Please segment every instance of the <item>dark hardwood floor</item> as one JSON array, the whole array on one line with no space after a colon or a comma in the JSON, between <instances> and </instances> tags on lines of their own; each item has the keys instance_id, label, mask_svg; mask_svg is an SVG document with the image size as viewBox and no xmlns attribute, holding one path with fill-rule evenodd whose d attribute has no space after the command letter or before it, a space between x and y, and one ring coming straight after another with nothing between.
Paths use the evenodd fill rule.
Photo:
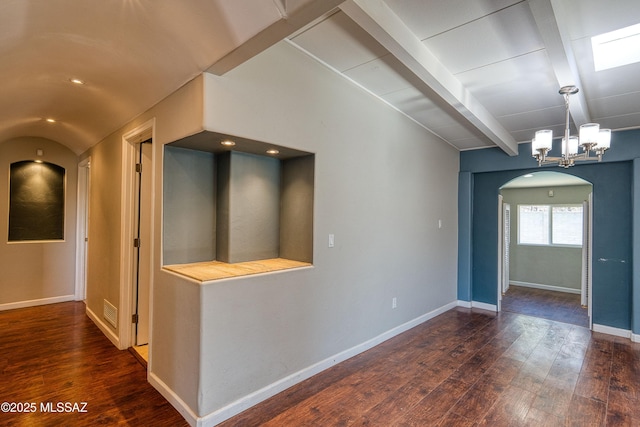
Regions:
<instances>
[{"instance_id":1,"label":"dark hardwood floor","mask_svg":"<svg viewBox=\"0 0 640 427\"><path fill-rule=\"evenodd\" d=\"M625 339L591 332L583 327L509 312L495 313L474 309L456 308L290 388L221 424L223 426L530 426L640 426L640 345ZM155 426L184 426L187 422L145 381L145 371L129 352L116 350L85 315L83 303L64 303L0 313L0 402L44 403L49 402L87 402L86 413L44 413L40 410L27 414L0 413L0 425L23 426L83 426L106 425Z\"/></svg>"},{"instance_id":2,"label":"dark hardwood floor","mask_svg":"<svg viewBox=\"0 0 640 427\"><path fill-rule=\"evenodd\" d=\"M640 345L625 339L592 332L579 326L507 312L498 313L456 308L317 375L226 421L221 426L551 426L640 426Z\"/></svg>"},{"instance_id":3,"label":"dark hardwood floor","mask_svg":"<svg viewBox=\"0 0 640 427\"><path fill-rule=\"evenodd\" d=\"M587 309L581 306L579 294L575 294L531 288L511 285L508 291L503 295L502 304L502 310L573 324L586 327L589 327L589 323Z\"/></svg>"},{"instance_id":4,"label":"dark hardwood floor","mask_svg":"<svg viewBox=\"0 0 640 427\"><path fill-rule=\"evenodd\" d=\"M109 426L118 425L141 426L188 426L179 413L146 381L146 370L129 352L117 350L85 314L85 305L80 301L0 312L0 402L3 406L0 418L0 426ZM14 402L8 409L34 411L27 413L5 412L7 408L3 402Z\"/></svg>"}]
</instances>

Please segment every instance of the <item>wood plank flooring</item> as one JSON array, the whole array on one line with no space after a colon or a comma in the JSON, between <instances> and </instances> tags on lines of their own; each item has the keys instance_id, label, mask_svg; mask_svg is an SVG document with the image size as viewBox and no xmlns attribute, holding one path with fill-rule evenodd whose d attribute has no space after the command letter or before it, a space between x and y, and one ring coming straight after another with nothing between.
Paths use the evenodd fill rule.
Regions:
<instances>
[{"instance_id":1,"label":"wood plank flooring","mask_svg":"<svg viewBox=\"0 0 640 427\"><path fill-rule=\"evenodd\" d=\"M640 426L640 344L634 344L630 340L592 332L579 326L507 312L497 314L480 310L456 308L315 376L222 423L221 427L240 426L580 426Z\"/></svg>"},{"instance_id":2,"label":"wood plank flooring","mask_svg":"<svg viewBox=\"0 0 640 427\"><path fill-rule=\"evenodd\" d=\"M640 426L640 345L625 339L591 332L584 327L507 312L498 314L475 309L456 308L286 390L225 422L221 426L615 426ZM146 381L146 372L129 352L117 350L84 314L84 304L72 302L10 311L0 313L0 402L87 402L86 413L44 413L40 411L28 414L0 413L0 426L86 426L90 425L187 426L186 422Z\"/></svg>"},{"instance_id":3,"label":"wood plank flooring","mask_svg":"<svg viewBox=\"0 0 640 427\"><path fill-rule=\"evenodd\" d=\"M511 285L508 291L503 295L502 304L502 310L573 324L581 326L588 327L589 323L587 309L582 307L580 303L580 295L562 292L552 291L526 287Z\"/></svg>"},{"instance_id":4,"label":"wood plank flooring","mask_svg":"<svg viewBox=\"0 0 640 427\"><path fill-rule=\"evenodd\" d=\"M28 413L14 413L0 412L0 426L94 426L98 425L163 426L188 426L186 422L180 415L146 380L146 371L128 351L118 351L85 314L85 305L81 302L65 303L0 312L0 402L13 402L21 405L34 403L36 411ZM52 412L59 402L63 403L62 410L66 410L65 403L70 402L69 409L76 412Z\"/></svg>"}]
</instances>

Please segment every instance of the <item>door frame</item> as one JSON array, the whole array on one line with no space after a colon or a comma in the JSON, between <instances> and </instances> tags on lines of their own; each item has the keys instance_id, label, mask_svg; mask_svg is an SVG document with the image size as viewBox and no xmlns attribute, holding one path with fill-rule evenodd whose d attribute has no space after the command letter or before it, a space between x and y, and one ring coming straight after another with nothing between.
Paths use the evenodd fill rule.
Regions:
<instances>
[{"instance_id":1,"label":"door frame","mask_svg":"<svg viewBox=\"0 0 640 427\"><path fill-rule=\"evenodd\" d=\"M503 292L503 280L504 272L503 274L504 252L504 226L503 209L504 202L502 194L498 194L498 255L497 284L496 312L500 312Z\"/></svg>"},{"instance_id":2,"label":"door frame","mask_svg":"<svg viewBox=\"0 0 640 427\"><path fill-rule=\"evenodd\" d=\"M581 275L584 275L587 270L589 279L586 284L586 287L581 285L581 301L584 297L584 292L587 292L587 305L589 324L590 331L593 327L592 314L592 295L591 276L593 269L592 251L593 229L592 210L593 202L593 183L584 180L592 186L592 190L588 198L588 222L583 225L583 231L586 235L586 243L583 238L583 243L588 245L587 249L589 256L584 256L584 249L582 258ZM502 194L498 194L498 251L497 288L496 311L500 313L501 307L503 282L504 246L504 240L503 236L504 230L504 202ZM510 215L510 225L513 226L513 212Z\"/></svg>"},{"instance_id":3,"label":"door frame","mask_svg":"<svg viewBox=\"0 0 640 427\"><path fill-rule=\"evenodd\" d=\"M153 150L152 137L135 145L136 151L136 163L140 165L140 170L136 167L136 172L134 235L134 239L138 239L141 244L135 245L133 295L132 311L138 321L132 323L133 329L132 346L148 345L150 288L151 282L152 260L151 245L152 237L152 223L151 219L152 207L151 199L152 195L152 173L151 175ZM140 343L142 336L144 343Z\"/></svg>"},{"instance_id":4,"label":"door frame","mask_svg":"<svg viewBox=\"0 0 640 427\"><path fill-rule=\"evenodd\" d=\"M77 207L76 240L76 262L75 301L84 301L86 296L87 265L89 226L89 208L91 181L91 174L90 170L91 164L91 156L81 160L78 165Z\"/></svg>"},{"instance_id":5,"label":"door frame","mask_svg":"<svg viewBox=\"0 0 640 427\"><path fill-rule=\"evenodd\" d=\"M133 244L136 231L136 222L137 177L135 172L137 145L150 138L155 141L155 117L123 135L122 140L122 216L120 238L121 243L120 288L120 305L118 322L119 326L120 346L121 350L131 347L135 342L135 325L132 321L132 317L135 312L136 272L136 261L137 255ZM152 229L150 242L148 242L152 259L154 247L153 237L154 211L153 207L155 190L155 150L152 150L151 184L151 225ZM151 349L151 338L153 311L152 295L153 287L153 263L152 261L149 274L150 279L149 314L149 349ZM150 373L150 359L148 363Z\"/></svg>"},{"instance_id":6,"label":"door frame","mask_svg":"<svg viewBox=\"0 0 640 427\"><path fill-rule=\"evenodd\" d=\"M505 240L510 238L510 236L505 236L505 208L510 205L504 202L503 194L498 194L498 266L497 270L498 274L497 287L496 311L501 312L501 304L503 295L509 287L508 267L508 263L505 262L506 259ZM510 214L510 226L511 224L511 212ZM505 287L505 280L507 284Z\"/></svg>"},{"instance_id":7,"label":"door frame","mask_svg":"<svg viewBox=\"0 0 640 427\"><path fill-rule=\"evenodd\" d=\"M588 195L588 200L583 202L583 240L582 261L581 294L581 304L586 303L588 312L589 328L591 331L593 329L592 310L592 269L593 265L592 254L593 228L593 191Z\"/></svg>"}]
</instances>

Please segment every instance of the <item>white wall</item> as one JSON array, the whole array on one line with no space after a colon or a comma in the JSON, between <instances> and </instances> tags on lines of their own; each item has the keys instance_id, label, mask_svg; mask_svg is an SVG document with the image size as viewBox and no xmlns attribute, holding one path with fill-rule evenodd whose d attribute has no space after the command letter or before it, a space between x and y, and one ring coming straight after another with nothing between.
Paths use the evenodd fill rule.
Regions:
<instances>
[{"instance_id":1,"label":"white wall","mask_svg":"<svg viewBox=\"0 0 640 427\"><path fill-rule=\"evenodd\" d=\"M222 77L205 74L205 129L250 138L316 153L315 169L314 268L202 284L201 363L198 414L207 415L259 389L456 300L457 190L458 152L384 103L344 80L284 41ZM327 234L335 234L335 248L327 248ZM392 298L397 297L398 309L392 309ZM439 218L444 226L438 229Z\"/></svg>"},{"instance_id":2,"label":"white wall","mask_svg":"<svg viewBox=\"0 0 640 427\"><path fill-rule=\"evenodd\" d=\"M32 137L26 137L0 142L0 301L0 310L74 299L75 285L76 212L77 183L77 156L70 150L62 145L48 139ZM64 241L42 242L8 243L8 236L9 168L11 163L26 160L35 160L38 148L43 150L42 160L65 167L65 206Z\"/></svg>"},{"instance_id":3,"label":"white wall","mask_svg":"<svg viewBox=\"0 0 640 427\"><path fill-rule=\"evenodd\" d=\"M133 276L129 269L133 261L123 249L133 242L133 226L128 237L123 234L134 214L125 215L123 206L126 198L133 203L133 168L124 171L125 145L123 139L125 135L155 118L155 126L153 136L153 174L162 169L163 157L163 144L202 131L202 77L197 77L163 100L155 106L105 138L81 156L83 158L91 156L91 192L89 202L90 215L87 270L87 308L92 318L119 348L125 348L131 345L128 336L132 325L127 322L120 322L117 329L102 320L104 298L112 303L121 313L130 310L132 296L126 286ZM157 194L162 192L162 187L155 186L153 200L154 219L153 232L157 235L161 233L162 198ZM153 245L153 265L157 270L161 266L162 254L160 245ZM198 348L198 341L184 344L191 348ZM190 362L189 367L196 371L198 365ZM131 181L127 183L125 177L128 173ZM162 307L170 313L172 307Z\"/></svg>"},{"instance_id":4,"label":"white wall","mask_svg":"<svg viewBox=\"0 0 640 427\"><path fill-rule=\"evenodd\" d=\"M90 264L95 264L88 283L89 308L100 311L103 298L111 297L121 310L126 308L117 296L122 287L121 230L127 219L121 216L123 135L154 117L154 187L152 330L149 379L192 423L197 417L207 416L264 387L369 340L456 300L457 190L458 152L389 106L347 82L287 43L280 43L221 78L204 74L91 149L92 183L102 191L92 196L91 208L105 210L90 226ZM162 269L163 145L205 129L315 152L314 253L312 268L198 284ZM327 249L327 234L335 233L336 247ZM397 297L398 307L391 309L391 298Z\"/></svg>"}]
</instances>

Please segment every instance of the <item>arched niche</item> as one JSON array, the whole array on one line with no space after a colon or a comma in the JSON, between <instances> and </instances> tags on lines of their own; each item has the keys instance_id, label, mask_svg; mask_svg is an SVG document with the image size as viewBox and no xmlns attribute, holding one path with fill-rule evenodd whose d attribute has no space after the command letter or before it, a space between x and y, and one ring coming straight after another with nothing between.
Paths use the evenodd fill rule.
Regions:
<instances>
[{"instance_id":1,"label":"arched niche","mask_svg":"<svg viewBox=\"0 0 640 427\"><path fill-rule=\"evenodd\" d=\"M9 242L64 240L65 181L65 168L49 162L28 160L11 163L10 172L9 217L8 238Z\"/></svg>"}]
</instances>

